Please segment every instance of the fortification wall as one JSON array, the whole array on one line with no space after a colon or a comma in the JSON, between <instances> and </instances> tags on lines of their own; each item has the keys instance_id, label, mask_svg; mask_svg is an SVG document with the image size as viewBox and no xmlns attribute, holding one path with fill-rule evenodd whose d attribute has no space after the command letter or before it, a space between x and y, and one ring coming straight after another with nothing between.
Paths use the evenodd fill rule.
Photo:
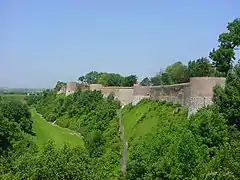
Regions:
<instances>
[{"instance_id":1,"label":"fortification wall","mask_svg":"<svg viewBox=\"0 0 240 180\"><path fill-rule=\"evenodd\" d=\"M89 89L93 91L94 90L102 91L100 90L104 87L100 84L90 84L89 87Z\"/></svg>"},{"instance_id":2,"label":"fortification wall","mask_svg":"<svg viewBox=\"0 0 240 180\"><path fill-rule=\"evenodd\" d=\"M133 102L133 97L134 89L132 88L123 88L119 89L119 90L115 92L115 96L121 103L121 105L125 105L129 104Z\"/></svg>"},{"instance_id":3,"label":"fortification wall","mask_svg":"<svg viewBox=\"0 0 240 180\"><path fill-rule=\"evenodd\" d=\"M132 104L135 105L143 99L150 98L150 88L151 90L150 86L134 86L133 93Z\"/></svg>"},{"instance_id":4,"label":"fortification wall","mask_svg":"<svg viewBox=\"0 0 240 180\"><path fill-rule=\"evenodd\" d=\"M200 108L207 105L212 104L213 90L214 85L225 85L225 78L219 77L195 77L191 78L189 83L176 84L172 85L160 86L144 86L122 87L104 87L100 84L93 84L89 85L89 90L97 90L101 91L104 96L107 96L111 94L120 101L122 105L126 105L130 103L134 105L138 103L141 100L145 98L150 98L154 100L164 100L180 104L189 108L189 115L193 114ZM68 82L66 88L66 95L70 94L74 92L78 86L78 83L72 82Z\"/></svg>"},{"instance_id":5,"label":"fortification wall","mask_svg":"<svg viewBox=\"0 0 240 180\"><path fill-rule=\"evenodd\" d=\"M133 100L133 87L102 87L101 90L100 90L105 97L111 94L120 101L122 105L126 105L132 102Z\"/></svg>"},{"instance_id":6,"label":"fortification wall","mask_svg":"<svg viewBox=\"0 0 240 180\"><path fill-rule=\"evenodd\" d=\"M190 79L190 87L189 106L188 104L189 110L189 116L197 111L199 108L212 104L213 90L214 86L219 85L225 85L225 83L226 79L221 77L194 77Z\"/></svg>"},{"instance_id":7,"label":"fortification wall","mask_svg":"<svg viewBox=\"0 0 240 180\"><path fill-rule=\"evenodd\" d=\"M105 87L100 84L91 84L90 86L90 90L100 90L104 97L106 97L111 94L120 101L122 105L126 105L132 102L133 100L134 88L132 87L114 87L116 86L109 87Z\"/></svg>"},{"instance_id":8,"label":"fortification wall","mask_svg":"<svg viewBox=\"0 0 240 180\"><path fill-rule=\"evenodd\" d=\"M66 95L68 95L74 93L78 86L78 83L74 82L67 82L66 89Z\"/></svg>"},{"instance_id":9,"label":"fortification wall","mask_svg":"<svg viewBox=\"0 0 240 180\"><path fill-rule=\"evenodd\" d=\"M150 93L150 98L154 100L156 100L172 102L180 104L183 106L188 106L188 100L190 95L189 91L190 87L189 88L190 83L184 83L180 84L171 85L159 86L151 86Z\"/></svg>"},{"instance_id":10,"label":"fortification wall","mask_svg":"<svg viewBox=\"0 0 240 180\"><path fill-rule=\"evenodd\" d=\"M116 96L116 94L120 89L120 87L102 87L100 91L101 91L104 96L109 96L107 95L114 94L112 95Z\"/></svg>"}]
</instances>

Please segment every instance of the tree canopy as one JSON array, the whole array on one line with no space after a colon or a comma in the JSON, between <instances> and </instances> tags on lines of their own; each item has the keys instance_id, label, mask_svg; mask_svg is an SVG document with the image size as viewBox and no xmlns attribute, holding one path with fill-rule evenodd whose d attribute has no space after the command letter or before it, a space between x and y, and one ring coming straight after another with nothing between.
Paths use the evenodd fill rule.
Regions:
<instances>
[{"instance_id":1,"label":"tree canopy","mask_svg":"<svg viewBox=\"0 0 240 180\"><path fill-rule=\"evenodd\" d=\"M163 72L155 74L157 75L155 76L150 78L150 79L147 77L142 80L140 84L144 86L152 84L153 85L167 85L183 83L189 82L190 77L201 77L218 76L218 75L210 61L210 60L205 57L203 57L196 60L189 60L188 65L184 65L182 62L178 61L175 63L171 65L167 66L167 67Z\"/></svg>"},{"instance_id":2,"label":"tree canopy","mask_svg":"<svg viewBox=\"0 0 240 180\"><path fill-rule=\"evenodd\" d=\"M100 72L92 71L83 76L80 76L78 79L81 83L96 84L96 83L101 84L104 86L125 86L129 87L134 85L133 84L137 82L137 76L135 75L130 75L125 77L117 73L112 73Z\"/></svg>"},{"instance_id":3,"label":"tree canopy","mask_svg":"<svg viewBox=\"0 0 240 180\"><path fill-rule=\"evenodd\" d=\"M217 49L213 49L212 52L210 52L209 56L212 60L213 61L213 65L216 69L218 71L224 75L226 76L228 72L233 66L234 60L236 59L235 55L235 51L240 45L240 18L237 18L230 22L229 22L227 26L228 32L225 32L220 34L218 39L219 45Z\"/></svg>"}]
</instances>

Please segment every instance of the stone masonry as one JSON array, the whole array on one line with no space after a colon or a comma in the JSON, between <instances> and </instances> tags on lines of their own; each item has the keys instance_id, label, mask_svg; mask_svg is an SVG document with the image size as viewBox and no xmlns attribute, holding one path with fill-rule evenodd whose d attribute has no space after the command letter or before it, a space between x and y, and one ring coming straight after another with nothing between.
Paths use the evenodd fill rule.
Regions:
<instances>
[{"instance_id":1,"label":"stone masonry","mask_svg":"<svg viewBox=\"0 0 240 180\"><path fill-rule=\"evenodd\" d=\"M181 104L181 105L189 108L189 115L195 113L198 109L207 105L212 104L213 90L214 85L225 85L225 78L219 77L192 77L189 83L176 84L172 85L158 86L144 86L122 87L105 87L100 84L90 84L89 87L90 90L96 90L101 91L104 96L108 96L109 94L113 94L115 98L117 98L121 103L121 105L126 105L130 103L134 105L138 103L141 99L148 98L155 100L164 100L172 102ZM67 83L65 94L68 95L75 91L79 84L74 82ZM58 93L64 93L62 91Z\"/></svg>"}]
</instances>

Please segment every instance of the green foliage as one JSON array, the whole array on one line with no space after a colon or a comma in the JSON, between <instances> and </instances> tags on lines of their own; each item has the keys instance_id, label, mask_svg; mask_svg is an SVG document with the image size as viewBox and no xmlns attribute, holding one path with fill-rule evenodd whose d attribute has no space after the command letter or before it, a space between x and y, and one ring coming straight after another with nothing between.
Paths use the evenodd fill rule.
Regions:
<instances>
[{"instance_id":1,"label":"green foliage","mask_svg":"<svg viewBox=\"0 0 240 180\"><path fill-rule=\"evenodd\" d=\"M12 148L13 142L14 141L22 139L24 133L32 133L32 121L30 117L30 114L28 110L27 106L20 101L10 101L2 99L0 103L0 154L1 154L8 150Z\"/></svg>"},{"instance_id":2,"label":"green foliage","mask_svg":"<svg viewBox=\"0 0 240 180\"><path fill-rule=\"evenodd\" d=\"M35 106L38 112L47 120L51 122L56 120L56 123L61 126L75 131L80 134L83 138L85 146L88 152L91 163L93 177L95 179L117 178L119 174L120 168L121 151L120 140L118 134L118 120L116 117L116 112L120 107L120 103L114 100L114 97L111 95L106 98L104 98L100 91L79 91L67 96L57 95L55 91L46 91L38 95L40 97Z\"/></svg>"},{"instance_id":3,"label":"green foliage","mask_svg":"<svg viewBox=\"0 0 240 180\"><path fill-rule=\"evenodd\" d=\"M24 101L26 97L26 95L24 94L5 94L1 96L0 95L1 98L7 101L20 101L24 102Z\"/></svg>"},{"instance_id":4,"label":"green foliage","mask_svg":"<svg viewBox=\"0 0 240 180\"><path fill-rule=\"evenodd\" d=\"M71 147L79 145L79 146L83 146L83 141L80 136L80 134L74 132L68 129L57 126L50 123L45 120L38 114L37 114L36 110L32 108L31 111L33 122L33 130L36 135L36 138L34 138L37 145L41 148L42 144L46 143L49 140L53 140L58 148L63 146L66 143L68 143Z\"/></svg>"},{"instance_id":5,"label":"green foliage","mask_svg":"<svg viewBox=\"0 0 240 180\"><path fill-rule=\"evenodd\" d=\"M176 84L183 83L187 81L186 77L187 77L185 73L186 73L187 66L184 65L179 61L177 62L172 65L170 65L166 68L165 72L165 74L166 72L170 79L169 81L171 82L171 81Z\"/></svg>"},{"instance_id":6,"label":"green foliage","mask_svg":"<svg viewBox=\"0 0 240 180\"><path fill-rule=\"evenodd\" d=\"M184 65L179 61L173 64L168 66L164 71L149 79L151 80L149 82L147 77L143 80L141 84L146 85L144 84L151 85L149 84L156 85L166 85L182 83L189 82L190 77L219 76L222 74L216 72L209 60L206 58L199 58L199 59L191 61L188 62L188 66Z\"/></svg>"},{"instance_id":7,"label":"green foliage","mask_svg":"<svg viewBox=\"0 0 240 180\"><path fill-rule=\"evenodd\" d=\"M61 88L66 86L66 83L65 82L57 81L57 82L54 89L57 93Z\"/></svg>"},{"instance_id":8,"label":"green foliage","mask_svg":"<svg viewBox=\"0 0 240 180\"><path fill-rule=\"evenodd\" d=\"M226 81L225 87L216 87L214 91L215 91L213 101L217 104L220 109L220 112L223 112L226 118L230 124L235 124L239 130L240 128L240 81L239 82L240 76L240 65L238 64L233 69L229 71L227 76Z\"/></svg>"},{"instance_id":9,"label":"green foliage","mask_svg":"<svg viewBox=\"0 0 240 180\"><path fill-rule=\"evenodd\" d=\"M14 101L8 101L3 103L2 102L1 108L2 114L5 118L9 119L9 120L17 123L22 131L29 133L31 133L32 127L32 121L30 117L30 113L27 106L24 104L20 102Z\"/></svg>"},{"instance_id":10,"label":"green foliage","mask_svg":"<svg viewBox=\"0 0 240 180\"><path fill-rule=\"evenodd\" d=\"M21 156L16 156L16 152L11 153L8 158L8 163L10 164L9 169L12 171L9 171L3 175L3 179L53 179L90 179L89 176L90 167L89 165L90 161L87 153L85 149L81 147L70 148L68 145L66 145L60 149L55 147L53 143L49 142L42 147L44 148L40 151L30 151L22 153Z\"/></svg>"},{"instance_id":11,"label":"green foliage","mask_svg":"<svg viewBox=\"0 0 240 180\"><path fill-rule=\"evenodd\" d=\"M222 113L219 113L219 109L214 106L203 109L199 111L188 120L186 110L174 104L149 100L143 100L135 106L128 105L123 110L123 116L126 136L128 140L129 147L128 152L129 157L127 167L127 179L239 179L240 175L237 169L240 165L239 161L240 155L238 151L240 147L239 139L239 135L234 128L226 123L227 121ZM226 157L226 151L229 153ZM176 108L181 110L175 111Z\"/></svg>"},{"instance_id":12,"label":"green foliage","mask_svg":"<svg viewBox=\"0 0 240 180\"><path fill-rule=\"evenodd\" d=\"M135 75L131 75L124 77L119 74L115 73L111 73L101 72L92 71L83 76L79 77L78 79L81 83L96 84L96 83L101 84L104 86L129 86L127 87L133 86L133 84L137 82L137 76Z\"/></svg>"},{"instance_id":13,"label":"green foliage","mask_svg":"<svg viewBox=\"0 0 240 180\"><path fill-rule=\"evenodd\" d=\"M200 58L198 59L193 61L189 61L188 63L187 74L188 77L204 77L213 76L214 74L214 70L210 62L207 58Z\"/></svg>"},{"instance_id":14,"label":"green foliage","mask_svg":"<svg viewBox=\"0 0 240 180\"><path fill-rule=\"evenodd\" d=\"M12 143L14 140L18 140L21 139L22 135L19 125L15 122L10 121L6 118L4 116L0 115L0 154L3 154L4 152L5 151L12 147Z\"/></svg>"},{"instance_id":15,"label":"green foliage","mask_svg":"<svg viewBox=\"0 0 240 180\"><path fill-rule=\"evenodd\" d=\"M151 84L151 80L147 77L145 77L140 83L141 86L149 86Z\"/></svg>"},{"instance_id":16,"label":"green foliage","mask_svg":"<svg viewBox=\"0 0 240 180\"><path fill-rule=\"evenodd\" d=\"M232 68L235 57L234 49L230 48L219 47L217 50L213 49L209 56L212 60L213 61L213 65L216 69L218 71L224 75L225 77L227 73L231 68Z\"/></svg>"},{"instance_id":17,"label":"green foliage","mask_svg":"<svg viewBox=\"0 0 240 180\"><path fill-rule=\"evenodd\" d=\"M226 123L226 118L225 120L223 114L214 112L214 109L208 108L210 109L202 109L196 114L189 119L190 122L188 127L193 133L196 137L200 138L199 141L203 144L208 146L208 148L217 147L229 141L229 136L228 131L229 127Z\"/></svg>"},{"instance_id":18,"label":"green foliage","mask_svg":"<svg viewBox=\"0 0 240 180\"><path fill-rule=\"evenodd\" d=\"M227 27L228 31L219 35L219 40L218 38L219 44L218 49L213 49L209 56L212 60L213 61L213 65L216 69L218 71L224 75L226 76L229 70L232 69L234 60L236 59L235 56L235 49L239 47L240 45L240 19L238 18L230 22L229 22Z\"/></svg>"},{"instance_id":19,"label":"green foliage","mask_svg":"<svg viewBox=\"0 0 240 180\"><path fill-rule=\"evenodd\" d=\"M56 148L54 144L50 142L42 146L38 147L35 143L34 133L32 133L32 121L27 106L20 101L7 101L1 98L0 105L0 179L17 179L15 180L24 179L92 179L90 172L93 162L89 157L88 152L85 148L76 146L73 148L67 144L60 148ZM39 123L34 125L36 131L36 128L41 128L41 123L49 125L45 127L45 131L44 135L53 135L58 136L54 128L59 130L60 134L64 132L63 130L58 127L51 125L43 120L35 119L35 123L37 120ZM70 130L68 130L68 134L62 134L62 136L57 138L67 138ZM45 94L39 96L47 98L46 91ZM32 118L36 118L36 112L34 113ZM47 127L55 127L51 129ZM49 95L52 92L48 91ZM78 137L79 141L80 137Z\"/></svg>"},{"instance_id":20,"label":"green foliage","mask_svg":"<svg viewBox=\"0 0 240 180\"><path fill-rule=\"evenodd\" d=\"M155 76L150 78L150 83L155 86L162 85L166 85L164 83L166 82L162 80L162 76L158 74Z\"/></svg>"},{"instance_id":21,"label":"green foliage","mask_svg":"<svg viewBox=\"0 0 240 180\"><path fill-rule=\"evenodd\" d=\"M92 71L88 73L84 76L79 77L78 79L81 83L96 84L98 80L100 75L102 74L95 71Z\"/></svg>"},{"instance_id":22,"label":"green foliage","mask_svg":"<svg viewBox=\"0 0 240 180\"><path fill-rule=\"evenodd\" d=\"M122 86L122 85L124 81L124 76L123 78L120 74L110 73L102 73L99 78L97 82L100 84L102 84L104 86Z\"/></svg>"},{"instance_id":23,"label":"green foliage","mask_svg":"<svg viewBox=\"0 0 240 180\"><path fill-rule=\"evenodd\" d=\"M88 135L84 138L85 140L85 145L89 151L90 157L99 157L103 154L104 148L104 141L103 136L100 131L94 131L87 134Z\"/></svg>"},{"instance_id":24,"label":"green foliage","mask_svg":"<svg viewBox=\"0 0 240 180\"><path fill-rule=\"evenodd\" d=\"M125 136L126 134L127 139L132 140L140 136L143 136L150 132L154 131L157 125L161 119L166 119L166 121L169 121L173 119L171 118L185 118L187 115L187 110L181 107L179 112L175 114L173 113L176 107L178 106L174 105L169 105L168 103L164 102L153 101L148 99L143 99L145 100L140 101L136 106L128 105L122 110L122 115L124 122Z\"/></svg>"},{"instance_id":25,"label":"green foliage","mask_svg":"<svg viewBox=\"0 0 240 180\"><path fill-rule=\"evenodd\" d=\"M179 61L167 67L165 71L151 78L145 78L140 85L164 85L188 82L190 77L203 76L216 76L227 75L226 87L216 87L214 91L213 105L202 109L188 119L187 110L179 105L168 102L162 102L150 100L143 100L135 106L129 104L122 110L122 114L125 133L128 143L127 179L235 179L240 179L240 113L240 82L240 65L233 67L233 62L235 58L235 50L240 44L240 20L236 19L228 24L228 32L219 35L219 47L211 52L212 66L207 58L202 58L189 62L187 66ZM50 122L56 121L58 125L75 131L83 137L85 146L73 147L69 145L59 146L60 140L68 137L70 131L52 125L41 119L36 112L32 112L33 118L37 118L34 125L34 130L38 134L47 136L41 141L46 141L46 137L52 137L56 142L56 146L50 141L39 149L35 143L32 131L32 119L25 103L0 98L0 179L7 179L121 179L120 172L121 147L118 120L116 113L121 104L111 95L106 98L98 91L79 91L68 96L62 95L57 95L57 90L66 84L58 82L54 90L47 90L36 95L27 96L26 100L29 105L34 105L39 113ZM78 78L83 83L100 83L106 86L131 86L138 80L135 75L124 77L119 74L92 71ZM45 131L40 132L43 126L45 127ZM67 131L68 135L63 133Z\"/></svg>"},{"instance_id":26,"label":"green foliage","mask_svg":"<svg viewBox=\"0 0 240 180\"><path fill-rule=\"evenodd\" d=\"M124 79L122 86L130 87L134 85L132 84L135 84L137 81L137 76L135 75L129 75L131 76L126 76Z\"/></svg>"}]
</instances>

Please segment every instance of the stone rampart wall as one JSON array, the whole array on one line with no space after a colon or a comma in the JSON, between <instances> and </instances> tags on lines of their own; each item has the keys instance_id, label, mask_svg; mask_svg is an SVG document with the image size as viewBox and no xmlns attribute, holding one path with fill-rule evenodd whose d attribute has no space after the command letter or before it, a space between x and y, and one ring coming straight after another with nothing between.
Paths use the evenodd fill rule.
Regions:
<instances>
[{"instance_id":1,"label":"stone rampart wall","mask_svg":"<svg viewBox=\"0 0 240 180\"><path fill-rule=\"evenodd\" d=\"M172 85L160 86L152 86L150 92L150 97L151 99L164 101L164 100L180 104L183 106L188 106L188 102L190 94L189 91L189 83L185 83L181 84Z\"/></svg>"},{"instance_id":2,"label":"stone rampart wall","mask_svg":"<svg viewBox=\"0 0 240 180\"><path fill-rule=\"evenodd\" d=\"M219 85L225 85L225 83L226 79L221 77L194 77L190 79L190 92L188 108L189 108L189 117L192 113L193 115L199 108L212 104L213 90L214 86Z\"/></svg>"},{"instance_id":3,"label":"stone rampart wall","mask_svg":"<svg viewBox=\"0 0 240 180\"><path fill-rule=\"evenodd\" d=\"M207 105L212 104L213 91L213 87L218 84L219 85L225 85L225 78L217 77L195 77L191 78L189 83L176 84L172 85L160 86L145 86L123 87L104 87L100 84L93 84L89 85L89 90L97 90L101 91L104 96L107 96L111 94L120 101L122 105L125 105L131 103L134 105L138 103L141 99L148 98L155 100L164 100L180 104L184 106L189 108L189 115L193 114L200 108ZM66 95L74 92L77 86L77 83L69 82L66 88Z\"/></svg>"},{"instance_id":4,"label":"stone rampart wall","mask_svg":"<svg viewBox=\"0 0 240 180\"><path fill-rule=\"evenodd\" d=\"M133 102L133 95L134 89L132 88L128 88L126 89L119 89L119 90L115 92L115 96L121 103L121 105L125 105L129 104Z\"/></svg>"},{"instance_id":5,"label":"stone rampart wall","mask_svg":"<svg viewBox=\"0 0 240 180\"><path fill-rule=\"evenodd\" d=\"M67 95L71 94L75 92L79 84L75 82L67 82L66 89L66 95Z\"/></svg>"}]
</instances>

